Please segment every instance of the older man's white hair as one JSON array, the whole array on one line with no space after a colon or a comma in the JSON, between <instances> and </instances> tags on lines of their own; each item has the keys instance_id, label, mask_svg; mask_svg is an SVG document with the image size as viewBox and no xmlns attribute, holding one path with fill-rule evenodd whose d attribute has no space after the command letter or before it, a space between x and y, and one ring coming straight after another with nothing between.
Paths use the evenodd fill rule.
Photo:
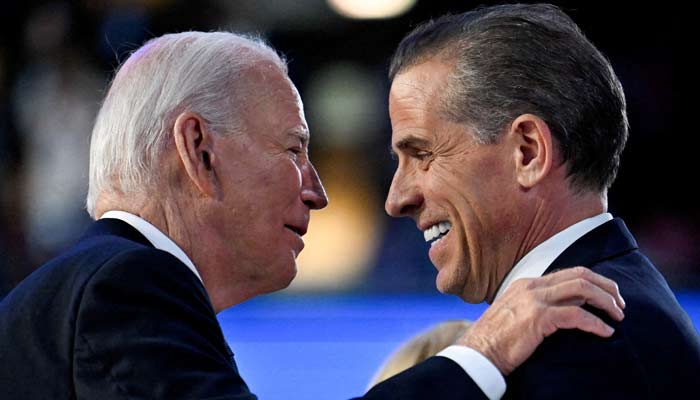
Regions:
<instances>
[{"instance_id":1,"label":"older man's white hair","mask_svg":"<svg viewBox=\"0 0 700 400\"><path fill-rule=\"evenodd\" d=\"M243 71L259 60L268 60L277 64L282 71L287 72L285 61L270 47L260 39L227 32L184 32L165 35L151 40L138 49L122 64L113 80L99 112L93 129L90 150L89 189L86 202L87 210L94 219L97 199L103 193L147 193L159 177L158 160L171 138L171 129L178 114L186 110L199 114L216 134L229 134L240 130L242 105L249 92L241 76Z\"/></svg>"}]
</instances>

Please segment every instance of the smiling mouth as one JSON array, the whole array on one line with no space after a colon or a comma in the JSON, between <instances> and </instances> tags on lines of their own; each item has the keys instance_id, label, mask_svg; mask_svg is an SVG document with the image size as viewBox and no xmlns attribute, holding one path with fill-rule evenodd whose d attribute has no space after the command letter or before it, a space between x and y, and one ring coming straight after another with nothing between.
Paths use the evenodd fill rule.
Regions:
<instances>
[{"instance_id":1,"label":"smiling mouth","mask_svg":"<svg viewBox=\"0 0 700 400\"><path fill-rule=\"evenodd\" d=\"M424 231L424 238L426 242L430 243L431 247L432 247L445 237L449 232L452 226L449 221L443 221L438 223L431 226Z\"/></svg>"}]
</instances>

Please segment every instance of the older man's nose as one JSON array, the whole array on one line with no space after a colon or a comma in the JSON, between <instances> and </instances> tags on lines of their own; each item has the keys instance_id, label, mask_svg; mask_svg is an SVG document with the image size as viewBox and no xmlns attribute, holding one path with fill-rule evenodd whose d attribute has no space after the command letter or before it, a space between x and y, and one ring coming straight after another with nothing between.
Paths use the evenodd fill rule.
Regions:
<instances>
[{"instance_id":1,"label":"older man's nose","mask_svg":"<svg viewBox=\"0 0 700 400\"><path fill-rule=\"evenodd\" d=\"M397 172L394 176L385 204L385 209L388 214L393 217L401 217L410 216L423 204L423 198L419 190L413 185L406 181L403 177L399 175L397 170Z\"/></svg>"},{"instance_id":2,"label":"older man's nose","mask_svg":"<svg viewBox=\"0 0 700 400\"><path fill-rule=\"evenodd\" d=\"M325 208L328 204L328 198L324 187L317 172L311 163L309 163L308 168L304 168L302 172L303 174L303 185L301 194L302 200L310 209L316 210Z\"/></svg>"}]
</instances>

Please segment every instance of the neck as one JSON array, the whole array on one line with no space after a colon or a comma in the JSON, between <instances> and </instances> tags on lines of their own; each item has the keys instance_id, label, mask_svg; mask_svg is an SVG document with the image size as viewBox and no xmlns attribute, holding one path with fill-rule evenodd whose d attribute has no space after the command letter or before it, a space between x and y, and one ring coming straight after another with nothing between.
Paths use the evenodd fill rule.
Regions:
<instances>
[{"instance_id":1,"label":"neck","mask_svg":"<svg viewBox=\"0 0 700 400\"><path fill-rule=\"evenodd\" d=\"M607 199L605 194L594 193L574 194L567 191L562 195L538 200L530 219L527 229L522 237L514 259L512 265L516 264L520 259L540 244L561 231L580 221L600 214L607 211Z\"/></svg>"},{"instance_id":2,"label":"neck","mask_svg":"<svg viewBox=\"0 0 700 400\"><path fill-rule=\"evenodd\" d=\"M109 210L120 210L136 215L152 224L177 244L180 248L192 261L200 275L213 307L216 313L262 293L270 291L256 286L254 281L240 275L233 260L240 258L231 254L231 243L225 243L222 235L211 227L216 226L212 219L216 216L211 211L217 205L203 203L195 199L183 198L182 194L167 193L167 187L156 196L146 194L132 193L117 196L103 195L98 199L95 215L100 216Z\"/></svg>"},{"instance_id":3,"label":"neck","mask_svg":"<svg viewBox=\"0 0 700 400\"><path fill-rule=\"evenodd\" d=\"M184 215L180 213L177 207L172 207L169 203L161 201L145 193L130 193L127 195L102 195L98 200L95 213L98 217L108 211L114 210L125 211L140 217L148 222L157 228L171 239L190 257L191 242L186 230L182 229L186 225L183 220Z\"/></svg>"},{"instance_id":4,"label":"neck","mask_svg":"<svg viewBox=\"0 0 700 400\"><path fill-rule=\"evenodd\" d=\"M508 249L504 248L501 253L501 258L493 272L486 300L489 304L493 301L497 290L505 278L519 260L540 244L561 231L582 220L601 214L607 210L607 200L605 194L575 194L567 190L551 191L549 196L540 196L533 194L529 199L530 204L524 203L517 210L532 210L528 214L520 213L513 221L512 229L509 234L507 242L513 244Z\"/></svg>"}]
</instances>

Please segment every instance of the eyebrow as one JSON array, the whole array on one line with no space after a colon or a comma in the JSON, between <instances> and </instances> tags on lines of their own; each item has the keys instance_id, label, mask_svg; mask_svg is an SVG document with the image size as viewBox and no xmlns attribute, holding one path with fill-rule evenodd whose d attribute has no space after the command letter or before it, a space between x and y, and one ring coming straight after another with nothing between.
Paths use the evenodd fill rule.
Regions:
<instances>
[{"instance_id":1,"label":"eyebrow","mask_svg":"<svg viewBox=\"0 0 700 400\"><path fill-rule=\"evenodd\" d=\"M420 137L414 136L408 136L398 141L394 146L390 145L389 152L393 159L398 155L394 150L394 147L399 150L404 150L408 148L415 147L425 147L430 143L429 140Z\"/></svg>"},{"instance_id":2,"label":"eyebrow","mask_svg":"<svg viewBox=\"0 0 700 400\"><path fill-rule=\"evenodd\" d=\"M310 138L310 133L305 129L300 127L296 127L288 131L288 136L291 136L300 140L305 147L309 142Z\"/></svg>"}]
</instances>

